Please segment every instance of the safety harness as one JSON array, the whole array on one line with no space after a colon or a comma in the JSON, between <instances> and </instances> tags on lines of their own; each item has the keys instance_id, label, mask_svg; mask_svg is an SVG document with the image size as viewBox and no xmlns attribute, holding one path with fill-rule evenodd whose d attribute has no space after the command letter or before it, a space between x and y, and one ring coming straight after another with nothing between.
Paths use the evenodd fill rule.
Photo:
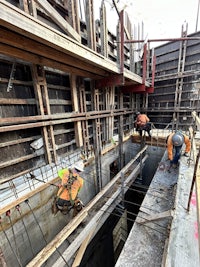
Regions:
<instances>
[{"instance_id":1,"label":"safety harness","mask_svg":"<svg viewBox=\"0 0 200 267\"><path fill-rule=\"evenodd\" d=\"M74 200L72 199L71 190L72 184L73 184L76 179L77 181L77 176L74 176L72 171L71 170L70 168L69 170L69 175L68 179L67 184L64 185L64 190L65 188L67 189L69 193L70 201L71 205L74 206ZM62 193L64 191L63 189Z\"/></svg>"},{"instance_id":2,"label":"safety harness","mask_svg":"<svg viewBox=\"0 0 200 267\"><path fill-rule=\"evenodd\" d=\"M72 171L73 170L69 169L69 174L68 179L66 184L62 185L62 189L56 197L55 196L54 204L53 204L56 211L56 207L55 207L56 205L58 210L59 209L63 214L67 214L72 208L75 208L78 213L83 207L83 206L82 202L76 197L74 200L72 199L71 188L72 186L75 181L76 179L77 181L77 176L74 176ZM62 206L58 205L57 202L60 196L64 191L64 190L68 190L70 199L70 202L71 206L66 205ZM54 214L57 212L53 212ZM53 208L52 209L53 211Z\"/></svg>"}]
</instances>

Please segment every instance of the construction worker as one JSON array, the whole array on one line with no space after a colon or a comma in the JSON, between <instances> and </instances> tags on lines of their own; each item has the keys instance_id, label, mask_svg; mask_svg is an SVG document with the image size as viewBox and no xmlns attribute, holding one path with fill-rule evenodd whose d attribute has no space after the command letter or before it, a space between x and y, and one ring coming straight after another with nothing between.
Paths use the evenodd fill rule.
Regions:
<instances>
[{"instance_id":1,"label":"construction worker","mask_svg":"<svg viewBox=\"0 0 200 267\"><path fill-rule=\"evenodd\" d=\"M176 131L178 132L172 133L167 137L167 141L168 158L170 161L170 166L174 167L175 169L178 165L178 162L181 156L181 152L183 144L185 143L186 147L185 149L184 156L188 157L189 156L188 154L190 151L191 147L191 143L188 136L183 134L181 131ZM175 150L175 154L173 156L173 149Z\"/></svg>"},{"instance_id":2,"label":"construction worker","mask_svg":"<svg viewBox=\"0 0 200 267\"><path fill-rule=\"evenodd\" d=\"M59 186L59 190L58 190L54 205L54 209L52 206L52 211L55 215L59 210L64 214L67 214L72 208L74 209L73 214L73 218L77 213L81 211L83 207L83 203L81 201L78 197L79 192L83 186L83 180L80 175L80 174L84 169L84 165L82 161L78 162L69 169L63 169L58 172L58 176L63 180Z\"/></svg>"},{"instance_id":3,"label":"construction worker","mask_svg":"<svg viewBox=\"0 0 200 267\"><path fill-rule=\"evenodd\" d=\"M151 132L150 134L151 127L151 123L149 122L150 120L147 116L146 114L142 114L139 112L137 112L136 115L137 116L135 122L136 131L138 131L140 135L141 136L142 136L142 132L143 130L147 132L150 138L151 136Z\"/></svg>"}]
</instances>

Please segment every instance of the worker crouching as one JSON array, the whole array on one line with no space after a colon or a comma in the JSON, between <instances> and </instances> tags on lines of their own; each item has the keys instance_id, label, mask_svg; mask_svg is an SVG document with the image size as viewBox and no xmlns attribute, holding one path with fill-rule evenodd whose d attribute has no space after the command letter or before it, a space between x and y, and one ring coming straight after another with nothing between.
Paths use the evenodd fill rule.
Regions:
<instances>
[{"instance_id":1,"label":"worker crouching","mask_svg":"<svg viewBox=\"0 0 200 267\"><path fill-rule=\"evenodd\" d=\"M82 201L78 198L78 194L81 189L83 186L83 179L80 175L80 174L84 169L84 164L81 162L79 162L70 169L62 169L58 174L62 181L59 187L55 201L54 206L53 204L52 210L53 214L55 214L59 211L63 212L61 213L63 214L67 214L73 207L73 217L77 215L77 213L81 211L83 207L83 205Z\"/></svg>"},{"instance_id":2,"label":"worker crouching","mask_svg":"<svg viewBox=\"0 0 200 267\"><path fill-rule=\"evenodd\" d=\"M167 144L168 158L170 161L170 165L175 168L178 166L179 160L181 156L182 147L185 142L185 149L184 156L188 157L189 156L188 154L190 151L191 147L191 143L188 136L179 131L175 132L177 133L171 133L167 138ZM173 156L173 148L175 152Z\"/></svg>"},{"instance_id":3,"label":"worker crouching","mask_svg":"<svg viewBox=\"0 0 200 267\"><path fill-rule=\"evenodd\" d=\"M149 137L151 137L151 132L150 134L151 129L151 125L150 120L147 116L146 114L142 114L139 112L137 112L136 115L137 116L135 122L136 131L138 131L141 137L142 135L143 130L148 133Z\"/></svg>"}]
</instances>

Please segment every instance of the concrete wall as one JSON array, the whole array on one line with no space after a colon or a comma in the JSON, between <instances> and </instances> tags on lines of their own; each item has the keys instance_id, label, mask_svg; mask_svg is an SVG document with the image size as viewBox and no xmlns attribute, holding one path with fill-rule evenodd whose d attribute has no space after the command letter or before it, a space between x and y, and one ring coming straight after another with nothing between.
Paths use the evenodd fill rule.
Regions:
<instances>
[{"instance_id":1,"label":"concrete wall","mask_svg":"<svg viewBox=\"0 0 200 267\"><path fill-rule=\"evenodd\" d=\"M17 250L19 251L19 258L21 261L22 266L24 266L33 258L33 254L36 255L47 243L53 239L58 232L68 223L71 218L72 214L64 215L59 212L54 218L51 212L51 207L54 196L58 189L50 184L48 187L35 195L29 198L27 203L24 202L20 204L20 212L15 209L16 208L11 209L10 218L4 214L2 216L2 225L4 230L0 232L0 242L3 255L8 266L20 266L20 265L16 258ZM95 196L96 189L95 186L95 165L94 163L86 167L82 175L84 179L84 186L79 195L85 205ZM114 161L118 159L118 146L117 146L102 157L102 173L103 187L110 181L110 164ZM129 140L123 144L123 151L125 159L125 165L136 155L140 148L139 146L134 144ZM67 161L63 165L67 166ZM12 250L9 244L10 241L12 248ZM31 247L33 248L33 253L31 248ZM9 241L8 243L7 237Z\"/></svg>"}]
</instances>

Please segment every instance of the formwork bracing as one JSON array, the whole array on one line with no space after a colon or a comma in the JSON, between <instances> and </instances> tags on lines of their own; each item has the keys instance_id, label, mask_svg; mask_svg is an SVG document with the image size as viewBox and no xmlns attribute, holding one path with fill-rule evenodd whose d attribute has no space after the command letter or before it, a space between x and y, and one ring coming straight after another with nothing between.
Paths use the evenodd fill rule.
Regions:
<instances>
[{"instance_id":1,"label":"formwork bracing","mask_svg":"<svg viewBox=\"0 0 200 267\"><path fill-rule=\"evenodd\" d=\"M187 35L187 24L182 29L180 38L167 39L167 43L153 49L149 46L152 42L161 40L144 40L144 25L133 26L125 10L119 10L118 1L112 1L112 9L118 16L115 35L108 30L107 17L109 12L104 1L100 4L99 18L95 20L94 13L96 1L90 0L0 0L0 148L2 156L0 162L0 189L1 193L0 216L0 262L2 266L87 266L98 266L101 258L102 265L111 267L124 262L123 246L129 247L129 240L138 226L136 233L143 237L142 229L159 232L160 227L165 227L164 250L160 247L158 260L169 266L172 261L173 237L181 244L178 230L174 236L170 231L179 221L179 214L183 214L179 206L180 190L187 192L187 213L191 214L191 202L195 199L198 204L192 211L195 217L199 210L199 106L199 49L200 37L199 32ZM162 172L163 176L163 183L173 175L168 170L168 163L163 161L168 133L181 128L189 136L192 143L192 151L188 160L182 160L181 167L177 172L177 181L182 180L181 172L185 167L190 173L190 187L184 182L185 187L166 189L164 184L161 192L151 180ZM84 204L83 210L73 218L71 210L66 216L59 212L54 216L50 210L61 180L57 173L64 168L71 167L81 160L84 164L83 178L84 185L79 195ZM151 138L145 135L141 138L134 128L135 114L138 111L146 113L151 121ZM158 206L159 215L151 212L154 201L164 207L163 200L171 197L170 205L167 211ZM167 223L156 225L155 221L162 219L166 215L169 219ZM192 260L190 264L196 263L199 255L191 250ZM180 260L178 253L174 257L175 266L179 266ZM148 239L149 251L153 248L152 243L156 239ZM150 204L142 207L143 199ZM142 265L140 259L133 266ZM153 225L147 225L146 220L151 221ZM133 260L125 256L129 264ZM199 215L196 221L199 230ZM151 189L156 191L152 198ZM145 247L141 246L141 256ZM166 190L170 194L163 195ZM194 241L198 243L198 236ZM110 257L106 256L109 251Z\"/></svg>"}]
</instances>

